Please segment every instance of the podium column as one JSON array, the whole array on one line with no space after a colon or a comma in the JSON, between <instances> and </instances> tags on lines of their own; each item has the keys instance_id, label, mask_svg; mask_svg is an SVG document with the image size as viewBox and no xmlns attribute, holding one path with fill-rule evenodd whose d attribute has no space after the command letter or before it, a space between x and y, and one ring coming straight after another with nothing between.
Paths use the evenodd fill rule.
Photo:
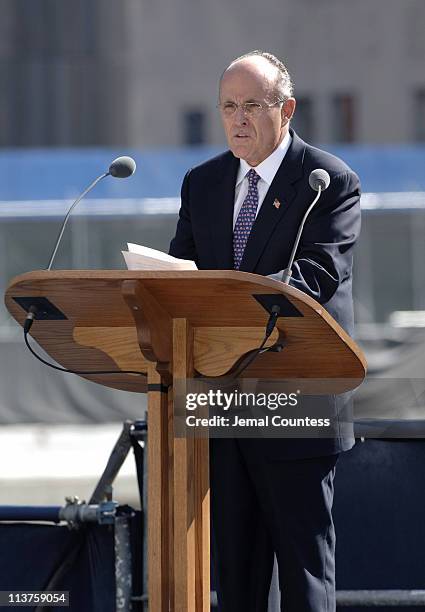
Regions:
<instances>
[{"instance_id":1,"label":"podium column","mask_svg":"<svg viewBox=\"0 0 425 612\"><path fill-rule=\"evenodd\" d=\"M148 513L148 586L149 610L161 612L170 612L169 603L171 599L172 579L172 565L170 561L171 532L170 507L170 490L171 482L169 468L170 464L169 419L170 421L168 395L162 384L161 378L155 368L156 363L150 362L148 369Z\"/></svg>"},{"instance_id":2,"label":"podium column","mask_svg":"<svg viewBox=\"0 0 425 612\"><path fill-rule=\"evenodd\" d=\"M174 437L174 608L176 612L182 610L189 612L210 612L210 555L209 476L209 453L208 438L187 437ZM182 381L193 377L193 332L187 319L180 318L173 321L173 381Z\"/></svg>"}]
</instances>

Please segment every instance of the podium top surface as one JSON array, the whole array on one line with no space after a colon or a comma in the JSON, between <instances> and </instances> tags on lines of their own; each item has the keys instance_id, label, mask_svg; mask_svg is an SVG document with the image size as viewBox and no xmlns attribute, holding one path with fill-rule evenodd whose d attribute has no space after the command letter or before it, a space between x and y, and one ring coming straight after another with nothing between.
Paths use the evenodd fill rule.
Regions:
<instances>
[{"instance_id":1,"label":"podium top surface","mask_svg":"<svg viewBox=\"0 0 425 612\"><path fill-rule=\"evenodd\" d=\"M26 318L25 298L45 298L66 318L37 320L30 333L50 355L65 367L80 370L124 370L147 371L147 358L142 355L137 338L134 314L123 294L123 286L129 283L142 288L140 309L147 312L154 304L164 319L186 318L195 331L195 368L206 377L224 373L236 354L248 346L246 338L251 337L251 348L255 348L262 339L270 305L278 299L283 313L276 325L285 336L285 349L279 354L266 353L256 358L256 369L248 369L247 375L253 377L295 378L307 375L312 378L353 378L359 383L365 376L366 360L358 346L319 303L295 288L262 276L238 271L169 271L85 270L41 270L23 274L12 280L5 294L5 304L12 315L21 326ZM91 380L111 387L142 392L146 390L145 376L117 374L108 376L96 375L84 376Z\"/></svg>"}]
</instances>

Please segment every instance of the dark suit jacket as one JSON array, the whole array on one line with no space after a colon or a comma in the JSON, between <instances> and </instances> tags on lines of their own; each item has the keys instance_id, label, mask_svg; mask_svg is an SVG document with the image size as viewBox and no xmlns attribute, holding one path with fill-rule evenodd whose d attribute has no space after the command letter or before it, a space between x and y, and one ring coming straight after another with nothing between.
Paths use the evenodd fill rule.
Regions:
<instances>
[{"instance_id":1,"label":"dark suit jacket","mask_svg":"<svg viewBox=\"0 0 425 612\"><path fill-rule=\"evenodd\" d=\"M353 246L360 232L360 185L358 177L342 160L304 142L291 130L292 142L263 202L250 234L239 270L264 275L275 274L287 266L300 222L315 195L308 182L309 173L316 168L323 168L329 173L331 180L329 188L324 192L306 222L294 263L291 284L320 302L336 320L351 335L353 331L352 275ZM228 151L190 170L184 178L181 195L181 207L176 233L170 247L170 254L180 258L194 259L199 269L233 269L233 219L235 184L240 161ZM267 440L267 448L271 456L310 456L330 454L351 448L353 441L351 428L332 440ZM272 205L276 198L282 205L277 209Z\"/></svg>"}]
</instances>

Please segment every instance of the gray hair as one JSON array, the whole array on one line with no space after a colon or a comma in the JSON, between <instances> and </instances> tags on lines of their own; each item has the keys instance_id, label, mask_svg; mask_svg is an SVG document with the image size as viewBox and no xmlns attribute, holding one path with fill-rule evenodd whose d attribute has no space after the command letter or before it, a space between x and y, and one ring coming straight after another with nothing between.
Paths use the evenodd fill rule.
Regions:
<instances>
[{"instance_id":1,"label":"gray hair","mask_svg":"<svg viewBox=\"0 0 425 612\"><path fill-rule=\"evenodd\" d=\"M253 50L236 58L229 64L228 68L237 62L243 59L253 57L261 57L265 59L273 66L277 69L277 76L275 84L276 92L280 100L286 101L288 98L293 96L293 84L288 70L282 61L272 54L270 53L259 50ZM227 69L221 74L220 83L223 76Z\"/></svg>"}]
</instances>

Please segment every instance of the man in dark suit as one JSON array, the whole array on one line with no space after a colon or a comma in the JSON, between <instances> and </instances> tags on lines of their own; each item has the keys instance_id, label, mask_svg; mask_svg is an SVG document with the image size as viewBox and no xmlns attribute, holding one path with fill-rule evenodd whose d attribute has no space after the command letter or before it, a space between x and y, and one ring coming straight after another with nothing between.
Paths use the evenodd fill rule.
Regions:
<instances>
[{"instance_id":1,"label":"man in dark suit","mask_svg":"<svg viewBox=\"0 0 425 612\"><path fill-rule=\"evenodd\" d=\"M195 260L199 269L235 269L279 278L279 272L286 268L300 223L315 194L308 184L308 176L313 169L324 168L332 181L307 220L296 256L290 284L316 299L351 334L353 330L352 278L353 247L360 231L359 180L347 165L337 158L302 141L289 126L296 106L290 77L285 66L271 54L255 51L234 60L221 76L219 106L230 151L206 162L188 172L183 180L181 208L176 234L169 250L173 256ZM333 482L338 454L352 447L354 440L350 427L334 437L310 439L215 439L210 441L211 481L212 550L220 611L225 612L265 612L274 555L278 562L282 609L286 612L332 612L335 608L335 536L332 518ZM333 398L336 406L341 398Z\"/></svg>"}]
</instances>

